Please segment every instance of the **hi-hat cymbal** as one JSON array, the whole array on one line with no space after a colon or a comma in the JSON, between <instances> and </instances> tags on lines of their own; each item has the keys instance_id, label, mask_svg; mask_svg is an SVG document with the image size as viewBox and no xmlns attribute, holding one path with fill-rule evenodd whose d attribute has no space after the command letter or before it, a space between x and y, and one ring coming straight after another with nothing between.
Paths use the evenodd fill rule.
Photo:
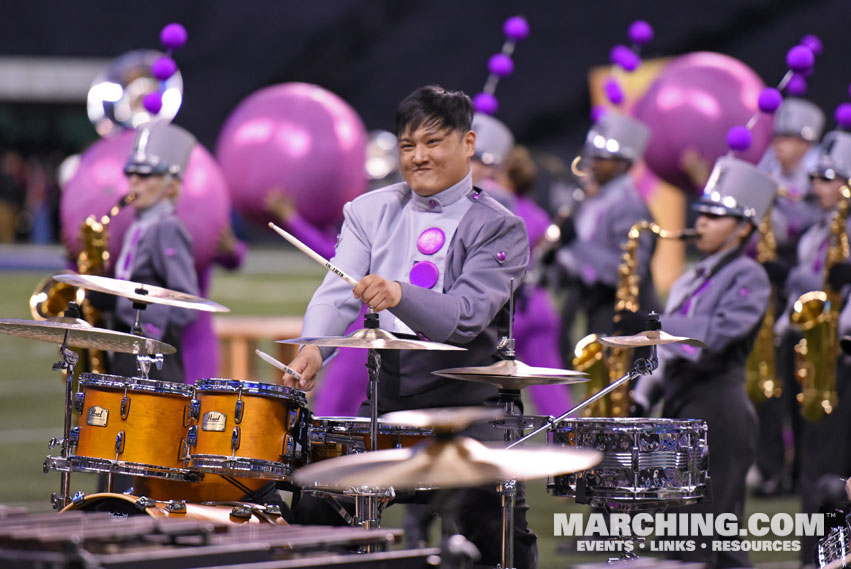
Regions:
<instances>
[{"instance_id":1,"label":"hi-hat cymbal","mask_svg":"<svg viewBox=\"0 0 851 569\"><path fill-rule=\"evenodd\" d=\"M66 331L69 331L68 347L147 355L156 353L174 354L177 350L169 344L140 336L93 327L84 320L64 317L58 317L42 321L11 319L0 319L0 333L31 339L59 344L63 343Z\"/></svg>"},{"instance_id":2,"label":"hi-hat cymbal","mask_svg":"<svg viewBox=\"0 0 851 569\"><path fill-rule=\"evenodd\" d=\"M440 431L460 431L474 423L499 420L503 418L504 412L502 408L470 406L472 407L457 407L400 411L388 413L380 417L383 422L397 425L424 428L430 428Z\"/></svg>"},{"instance_id":3,"label":"hi-hat cymbal","mask_svg":"<svg viewBox=\"0 0 851 569\"><path fill-rule=\"evenodd\" d=\"M529 366L517 360L502 360L488 366L453 368L445 369L432 372L433 374L454 379L488 383L498 386L503 389L516 390L535 385L567 384L588 381L587 373L570 370Z\"/></svg>"},{"instance_id":4,"label":"hi-hat cymbal","mask_svg":"<svg viewBox=\"0 0 851 569\"><path fill-rule=\"evenodd\" d=\"M412 447L377 451L350 455L318 462L297 470L294 477L296 483L306 488L348 489L353 488L392 488L400 490L467 487L499 482L503 480L528 480L589 469L601 461L602 453L592 450L546 446L526 447L518 449L490 448L471 438L460 437L446 440L438 439L424 442Z\"/></svg>"},{"instance_id":5,"label":"hi-hat cymbal","mask_svg":"<svg viewBox=\"0 0 851 569\"><path fill-rule=\"evenodd\" d=\"M466 348L428 341L412 340L400 338L389 332L378 328L362 328L344 336L303 337L287 340L279 340L278 343L312 345L323 347L348 348L367 348L389 350L466 350Z\"/></svg>"},{"instance_id":6,"label":"hi-hat cymbal","mask_svg":"<svg viewBox=\"0 0 851 569\"><path fill-rule=\"evenodd\" d=\"M52 276L54 280L81 288L124 297L142 304L161 304L176 307L209 312L230 312L228 308L205 298L148 284L93 275L86 275L69 273ZM144 290L144 294L136 291L140 289Z\"/></svg>"},{"instance_id":7,"label":"hi-hat cymbal","mask_svg":"<svg viewBox=\"0 0 851 569\"><path fill-rule=\"evenodd\" d=\"M606 346L616 348L629 348L676 343L683 343L695 347L706 348L707 346L701 341L693 338L674 336L661 330L647 330L631 336L618 336L600 337L599 342Z\"/></svg>"}]
</instances>

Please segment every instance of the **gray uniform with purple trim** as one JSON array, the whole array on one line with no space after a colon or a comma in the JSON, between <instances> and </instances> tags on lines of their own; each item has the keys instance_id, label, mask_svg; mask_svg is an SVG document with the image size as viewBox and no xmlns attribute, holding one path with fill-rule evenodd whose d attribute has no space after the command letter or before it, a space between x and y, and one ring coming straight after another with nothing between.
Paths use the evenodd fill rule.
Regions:
<instances>
[{"instance_id":1,"label":"gray uniform with purple trim","mask_svg":"<svg viewBox=\"0 0 851 569\"><path fill-rule=\"evenodd\" d=\"M459 183L429 198L418 196L402 182L361 196L344 206L344 222L333 263L356 280L373 273L401 283L402 299L398 307L380 312L380 327L398 334L414 334L432 341L463 345L467 352L421 351L383 351L379 390L380 413L403 409L479 404L496 394L496 388L485 384L452 380L432 375L431 371L449 367L487 365L496 361L496 343L507 330L507 306L510 278L519 284L529 259L528 239L522 219L512 214L485 193L474 190L469 173ZM302 333L306 336L341 335L359 314L361 303L353 297L350 285L330 272L315 293L306 311ZM436 283L429 289L411 284L409 274L414 265L423 262L433 263L439 271ZM425 255L417 247L418 236L430 228L440 228L446 240L437 252Z\"/></svg>"}]
</instances>

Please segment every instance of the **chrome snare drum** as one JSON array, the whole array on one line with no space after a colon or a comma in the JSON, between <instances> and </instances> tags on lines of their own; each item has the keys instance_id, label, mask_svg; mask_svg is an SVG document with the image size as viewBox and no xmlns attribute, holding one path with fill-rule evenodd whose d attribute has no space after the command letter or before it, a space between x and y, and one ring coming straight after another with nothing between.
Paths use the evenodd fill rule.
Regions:
<instances>
[{"instance_id":1,"label":"chrome snare drum","mask_svg":"<svg viewBox=\"0 0 851 569\"><path fill-rule=\"evenodd\" d=\"M313 462L371 450L370 427L370 419L361 417L322 417L314 416L309 432L310 450L309 460ZM380 450L414 446L433 434L432 429L395 425L379 419L378 442L376 447Z\"/></svg>"},{"instance_id":2,"label":"chrome snare drum","mask_svg":"<svg viewBox=\"0 0 851 569\"><path fill-rule=\"evenodd\" d=\"M186 438L188 429L193 422L190 416L192 387L176 383L147 379L91 373L83 373L79 381L79 388L74 403L76 410L81 414L79 424L71 432L71 446L73 453L67 460L68 470L88 472L107 472L181 480L193 478L185 468Z\"/></svg>"},{"instance_id":3,"label":"chrome snare drum","mask_svg":"<svg viewBox=\"0 0 851 569\"><path fill-rule=\"evenodd\" d=\"M707 428L705 421L643 418L581 418L564 420L557 425L553 435L553 443L562 446L595 449L603 452L603 460L592 469L567 475L556 476L550 486L553 495L574 497L577 502L612 509L684 505L698 502L706 496L708 459Z\"/></svg>"},{"instance_id":4,"label":"chrome snare drum","mask_svg":"<svg viewBox=\"0 0 851 569\"><path fill-rule=\"evenodd\" d=\"M282 385L225 379L202 379L195 384L196 399L193 403L192 413L198 424L189 429L190 463L195 470L226 476L249 477L288 480L294 469L302 464L303 450L307 434L304 422L308 410L305 393Z\"/></svg>"}]
</instances>

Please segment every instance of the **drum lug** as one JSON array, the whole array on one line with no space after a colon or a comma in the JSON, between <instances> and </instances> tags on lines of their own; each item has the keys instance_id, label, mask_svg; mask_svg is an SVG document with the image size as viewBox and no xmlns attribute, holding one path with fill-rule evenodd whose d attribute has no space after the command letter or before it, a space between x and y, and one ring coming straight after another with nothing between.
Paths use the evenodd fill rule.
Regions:
<instances>
[{"instance_id":1,"label":"drum lug","mask_svg":"<svg viewBox=\"0 0 851 569\"><path fill-rule=\"evenodd\" d=\"M279 505L273 504L266 504L265 507L265 513L276 516L283 516Z\"/></svg>"},{"instance_id":2,"label":"drum lug","mask_svg":"<svg viewBox=\"0 0 851 569\"><path fill-rule=\"evenodd\" d=\"M126 394L121 398L120 411L121 419L125 420L128 418L131 400Z\"/></svg>"},{"instance_id":3,"label":"drum lug","mask_svg":"<svg viewBox=\"0 0 851 569\"><path fill-rule=\"evenodd\" d=\"M234 453L240 447L241 437L241 432L239 426L235 426L233 429L232 434L231 446Z\"/></svg>"},{"instance_id":4,"label":"drum lug","mask_svg":"<svg viewBox=\"0 0 851 569\"><path fill-rule=\"evenodd\" d=\"M282 456L285 459L293 458L295 450L295 446L293 437L289 434L285 434L283 441Z\"/></svg>"},{"instance_id":5,"label":"drum lug","mask_svg":"<svg viewBox=\"0 0 851 569\"><path fill-rule=\"evenodd\" d=\"M299 416L299 409L295 408L289 410L288 417L288 430L292 430L297 423Z\"/></svg>"},{"instance_id":6,"label":"drum lug","mask_svg":"<svg viewBox=\"0 0 851 569\"><path fill-rule=\"evenodd\" d=\"M201 404L200 400L194 398L190 401L189 410L189 417L197 422L200 418L200 414Z\"/></svg>"},{"instance_id":7,"label":"drum lug","mask_svg":"<svg viewBox=\"0 0 851 569\"><path fill-rule=\"evenodd\" d=\"M68 440L69 447L75 447L78 445L80 432L80 426L75 426L70 430L69 437L69 442Z\"/></svg>"},{"instance_id":8,"label":"drum lug","mask_svg":"<svg viewBox=\"0 0 851 569\"><path fill-rule=\"evenodd\" d=\"M74 409L78 414L82 414L84 408L85 392L76 392L74 396Z\"/></svg>"},{"instance_id":9,"label":"drum lug","mask_svg":"<svg viewBox=\"0 0 851 569\"><path fill-rule=\"evenodd\" d=\"M242 418L244 409L244 403L241 399L241 392L239 396L240 397L237 401L235 405L234 418L235 423L237 424L241 423Z\"/></svg>"},{"instance_id":10,"label":"drum lug","mask_svg":"<svg viewBox=\"0 0 851 569\"><path fill-rule=\"evenodd\" d=\"M135 503L135 507L140 510L145 510L153 507L156 505L156 501L152 499L145 496L141 496Z\"/></svg>"},{"instance_id":11,"label":"drum lug","mask_svg":"<svg viewBox=\"0 0 851 569\"><path fill-rule=\"evenodd\" d=\"M197 425L189 428L186 439L187 444L192 447L196 446L197 442L197 437L198 429Z\"/></svg>"},{"instance_id":12,"label":"drum lug","mask_svg":"<svg viewBox=\"0 0 851 569\"><path fill-rule=\"evenodd\" d=\"M72 502L73 504L77 504L84 500L84 499L86 495L85 493L81 491L76 491L78 492L75 492L72 498Z\"/></svg>"},{"instance_id":13,"label":"drum lug","mask_svg":"<svg viewBox=\"0 0 851 569\"><path fill-rule=\"evenodd\" d=\"M231 510L230 516L241 520L251 520L253 513L251 508L247 506L236 506Z\"/></svg>"},{"instance_id":14,"label":"drum lug","mask_svg":"<svg viewBox=\"0 0 851 569\"><path fill-rule=\"evenodd\" d=\"M120 431L116 436L115 445L116 461L119 455L123 453L125 448L125 431Z\"/></svg>"},{"instance_id":15,"label":"drum lug","mask_svg":"<svg viewBox=\"0 0 851 569\"><path fill-rule=\"evenodd\" d=\"M172 500L165 506L165 510L171 514L186 514L187 510L185 502L176 500Z\"/></svg>"}]
</instances>

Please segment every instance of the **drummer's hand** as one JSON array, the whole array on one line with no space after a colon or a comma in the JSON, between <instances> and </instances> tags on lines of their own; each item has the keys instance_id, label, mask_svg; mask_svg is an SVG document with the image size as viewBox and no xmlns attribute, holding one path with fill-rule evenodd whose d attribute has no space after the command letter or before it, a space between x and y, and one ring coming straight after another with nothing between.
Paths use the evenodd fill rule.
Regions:
<instances>
[{"instance_id":1,"label":"drummer's hand","mask_svg":"<svg viewBox=\"0 0 851 569\"><path fill-rule=\"evenodd\" d=\"M402 297L402 290L401 286L398 282L389 280L377 275L371 274L362 278L353 289L354 296L373 308L376 312L397 306L400 302Z\"/></svg>"},{"instance_id":2,"label":"drummer's hand","mask_svg":"<svg viewBox=\"0 0 851 569\"><path fill-rule=\"evenodd\" d=\"M307 345L299 353L288 366L302 375L302 379L298 381L288 373L283 374L283 381L284 385L294 388L306 391L312 390L315 386L317 373L321 367L322 363L322 358L320 350L317 346Z\"/></svg>"}]
</instances>

